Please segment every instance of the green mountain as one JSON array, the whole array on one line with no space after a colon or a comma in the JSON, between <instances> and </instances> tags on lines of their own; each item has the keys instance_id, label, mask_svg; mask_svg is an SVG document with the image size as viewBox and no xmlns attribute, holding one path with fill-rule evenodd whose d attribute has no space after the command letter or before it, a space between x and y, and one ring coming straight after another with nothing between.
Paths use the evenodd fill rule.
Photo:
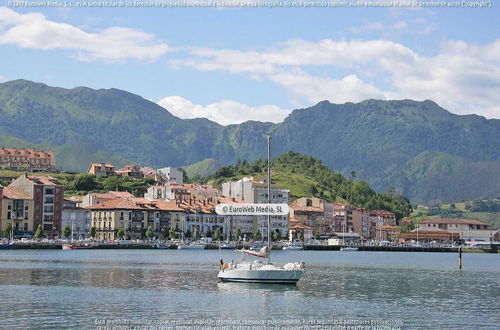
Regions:
<instances>
[{"instance_id":1,"label":"green mountain","mask_svg":"<svg viewBox=\"0 0 500 330\"><path fill-rule=\"evenodd\" d=\"M272 182L277 183L289 190L292 198L297 198L309 196L315 196L332 202L337 201L346 201L354 206L372 209L380 209L389 210L395 213L398 219L409 216L412 210L409 200L405 197L393 191L382 193L376 193L364 180L354 180L353 176L347 178L325 166L322 161L309 156L290 151L272 159ZM259 159L252 163L238 160L235 165L226 166L219 169L206 180L217 187L229 180L237 180L246 176L267 177L267 160Z\"/></svg>"},{"instance_id":2,"label":"green mountain","mask_svg":"<svg viewBox=\"0 0 500 330\"><path fill-rule=\"evenodd\" d=\"M392 187L410 197L414 202L467 200L500 196L500 120L490 120L474 115L460 116L450 113L431 101L383 101L369 100L358 103L334 104L324 101L312 107L293 111L284 122L276 124L251 121L236 125L223 126L205 119L181 120L156 104L131 93L115 89L95 90L83 87L68 89L50 87L44 84L18 80L0 84L0 146L34 146L56 151L58 162L66 171L85 171L90 161L108 161L120 166L128 162L157 167L193 164L209 158L216 159L218 166L234 163L238 159L253 161L266 155L266 134L273 135L273 154L277 155L292 150L321 159L325 165L346 175L355 170L357 178L367 180L376 191L384 191Z\"/></svg>"},{"instance_id":3,"label":"green mountain","mask_svg":"<svg viewBox=\"0 0 500 330\"><path fill-rule=\"evenodd\" d=\"M199 162L189 165L181 167L185 170L185 171L188 178L201 177L205 177L210 175L216 171L219 166L216 160L212 158L208 158Z\"/></svg>"}]
</instances>

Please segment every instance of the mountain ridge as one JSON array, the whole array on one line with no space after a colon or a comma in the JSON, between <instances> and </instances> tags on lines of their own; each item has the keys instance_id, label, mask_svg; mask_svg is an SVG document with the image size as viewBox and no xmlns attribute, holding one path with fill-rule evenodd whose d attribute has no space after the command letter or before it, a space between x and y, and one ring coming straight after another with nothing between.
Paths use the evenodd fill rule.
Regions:
<instances>
[{"instance_id":1,"label":"mountain ridge","mask_svg":"<svg viewBox=\"0 0 500 330\"><path fill-rule=\"evenodd\" d=\"M193 164L209 158L216 159L218 166L228 165L239 159L251 161L264 157L266 152L265 136L271 134L273 138L273 154L280 154L291 150L318 158L333 170L348 174L355 170L357 177L367 180L377 191L384 191L393 186L399 191L407 194L414 202L447 201L458 196L468 199L494 197L500 196L500 178L496 182L500 161L500 120L474 115L456 116L432 101L395 100L383 101L370 99L357 103L334 104L324 100L311 107L293 110L284 121L276 124L253 121L224 126L206 119L180 119L162 107L135 94L117 89L95 89L84 87L65 89L25 80L17 80L0 84L0 146L18 143L44 147L58 152L58 163L68 170L84 172L90 161L114 161L117 166L132 163L157 167ZM486 196L481 196L481 188L471 181L473 194L455 193L464 187L464 180L457 176L467 174L468 168L478 182L489 183ZM429 179L446 177L449 188L439 193ZM434 158L439 167L428 167L433 162L424 162L421 153L432 152L426 156ZM87 151L76 158L78 148ZM446 168L453 168L452 174L446 172ZM419 171L412 170L416 165L421 167Z\"/></svg>"}]
</instances>

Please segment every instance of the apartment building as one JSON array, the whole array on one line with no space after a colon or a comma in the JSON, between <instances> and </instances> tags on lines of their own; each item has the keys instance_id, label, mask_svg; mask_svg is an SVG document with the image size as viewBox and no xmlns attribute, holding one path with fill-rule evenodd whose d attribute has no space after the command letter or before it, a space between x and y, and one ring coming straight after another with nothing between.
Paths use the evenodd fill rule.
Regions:
<instances>
[{"instance_id":1,"label":"apartment building","mask_svg":"<svg viewBox=\"0 0 500 330\"><path fill-rule=\"evenodd\" d=\"M3 198L0 196L0 230L4 231L8 223L13 224L15 237L32 237L35 229L33 221L34 209L34 200L26 193L20 189L8 186L3 188Z\"/></svg>"},{"instance_id":2,"label":"apartment building","mask_svg":"<svg viewBox=\"0 0 500 330\"><path fill-rule=\"evenodd\" d=\"M165 176L168 182L175 182L179 184L183 184L183 172L173 167L164 167L166 168L161 168L157 170L157 173Z\"/></svg>"},{"instance_id":3,"label":"apartment building","mask_svg":"<svg viewBox=\"0 0 500 330\"><path fill-rule=\"evenodd\" d=\"M32 172L43 171L56 171L56 157L54 152L48 151L36 151L35 149L15 148L0 148L0 167L19 170L27 170Z\"/></svg>"},{"instance_id":4,"label":"apartment building","mask_svg":"<svg viewBox=\"0 0 500 330\"><path fill-rule=\"evenodd\" d=\"M88 232L90 228L90 210L81 207L81 202L69 199L64 199L62 213L61 227L63 230L65 226L70 226L72 233L72 239L86 239L88 236Z\"/></svg>"},{"instance_id":5,"label":"apartment building","mask_svg":"<svg viewBox=\"0 0 500 330\"><path fill-rule=\"evenodd\" d=\"M33 222L34 230L41 224L49 239L59 237L59 232L61 228L62 209L64 198L64 186L56 179L49 176L29 176L25 173L13 181L9 186L20 189L34 200L34 211Z\"/></svg>"},{"instance_id":6,"label":"apartment building","mask_svg":"<svg viewBox=\"0 0 500 330\"><path fill-rule=\"evenodd\" d=\"M228 197L242 200L247 203L268 203L268 196L266 179L248 178L243 178L237 181L229 181L222 184L222 195ZM290 190L282 189L279 185L271 184L271 195L269 199L271 203L280 204L288 204ZM282 237L288 237L288 215L283 216L271 216L271 232L279 231ZM254 230L258 229L261 233L262 237L267 237L268 233L267 226L267 216L255 216L254 226Z\"/></svg>"},{"instance_id":7,"label":"apartment building","mask_svg":"<svg viewBox=\"0 0 500 330\"><path fill-rule=\"evenodd\" d=\"M333 223L333 218L327 218L325 215L325 201L315 197L305 197L303 198L299 198L290 205L290 214L289 219L290 225L304 225L310 228L313 235L326 233ZM296 227L296 229L305 229L303 228Z\"/></svg>"},{"instance_id":8,"label":"apartment building","mask_svg":"<svg viewBox=\"0 0 500 330\"><path fill-rule=\"evenodd\" d=\"M177 206L175 202L152 201L142 198L117 198L115 199L106 201L100 204L87 207L91 213L91 222L90 226L96 228L96 238L104 240L113 240L117 239L117 232L120 228L124 230L126 239L138 239L142 238L146 230L151 227L157 238L164 238L168 237L168 232L170 228L181 234L185 217L185 213L183 209Z\"/></svg>"}]
</instances>

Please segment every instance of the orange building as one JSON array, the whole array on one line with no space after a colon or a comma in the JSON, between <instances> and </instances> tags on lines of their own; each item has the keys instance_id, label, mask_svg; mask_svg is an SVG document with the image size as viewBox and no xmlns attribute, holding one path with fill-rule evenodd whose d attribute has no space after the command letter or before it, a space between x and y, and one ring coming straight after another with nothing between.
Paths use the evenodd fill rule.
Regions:
<instances>
[{"instance_id":1,"label":"orange building","mask_svg":"<svg viewBox=\"0 0 500 330\"><path fill-rule=\"evenodd\" d=\"M91 163L88 170L88 174L91 174L97 176L111 176L116 174L115 172L115 168L112 164L102 163Z\"/></svg>"},{"instance_id":2,"label":"orange building","mask_svg":"<svg viewBox=\"0 0 500 330\"><path fill-rule=\"evenodd\" d=\"M19 169L31 171L56 171L56 158L54 152L46 151L36 151L35 149L15 148L0 148L0 167L12 169Z\"/></svg>"}]
</instances>

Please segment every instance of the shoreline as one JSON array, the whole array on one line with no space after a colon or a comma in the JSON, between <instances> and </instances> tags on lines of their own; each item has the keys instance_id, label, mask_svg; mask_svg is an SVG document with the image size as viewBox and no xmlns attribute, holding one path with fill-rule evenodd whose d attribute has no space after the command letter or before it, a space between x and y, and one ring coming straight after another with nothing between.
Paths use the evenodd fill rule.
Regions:
<instances>
[{"instance_id":1,"label":"shoreline","mask_svg":"<svg viewBox=\"0 0 500 330\"><path fill-rule=\"evenodd\" d=\"M415 247L393 246L353 246L359 249L351 252L426 252L449 253L458 253L458 247ZM129 244L109 243L101 243L89 245L84 245L75 243L76 249L86 249L84 250L94 249L98 250L107 249L162 249L177 250L178 245L173 244L166 248L158 248L156 243L133 243ZM0 250L27 250L32 249L36 250L41 249L45 250L49 249L56 250L63 250L63 245L68 243L51 243L44 242L42 243L16 243L10 246L3 246ZM340 251L342 246L336 245L304 245L303 251ZM500 253L499 246L494 245L490 248L470 248L464 247L462 253ZM206 244L204 249L209 250L219 250L218 244ZM282 250L274 246L273 250ZM241 248L244 246L239 246L236 248Z\"/></svg>"}]
</instances>

